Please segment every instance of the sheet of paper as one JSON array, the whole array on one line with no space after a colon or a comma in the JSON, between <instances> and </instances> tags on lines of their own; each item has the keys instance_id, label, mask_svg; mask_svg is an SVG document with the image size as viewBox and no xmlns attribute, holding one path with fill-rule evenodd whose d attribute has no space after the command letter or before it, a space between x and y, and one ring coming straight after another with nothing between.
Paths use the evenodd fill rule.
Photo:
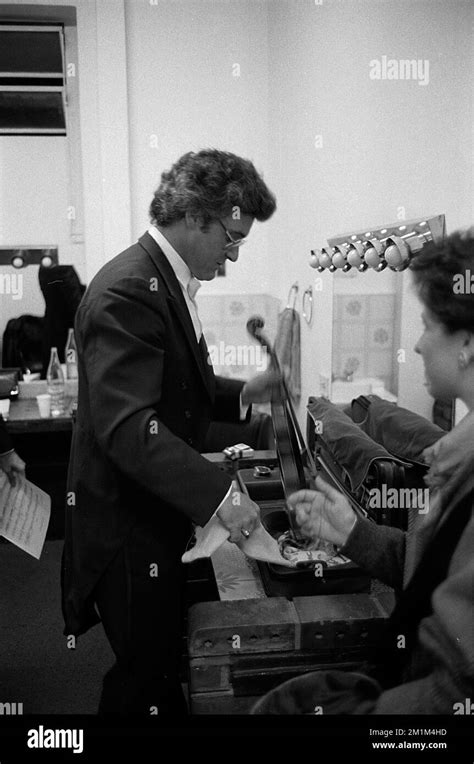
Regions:
<instances>
[{"instance_id":1,"label":"sheet of paper","mask_svg":"<svg viewBox=\"0 0 474 764\"><path fill-rule=\"evenodd\" d=\"M16 479L16 486L11 486L4 472L0 472L0 534L26 552L39 559L42 551L50 518L51 502L50 496L26 479Z\"/></svg>"}]
</instances>

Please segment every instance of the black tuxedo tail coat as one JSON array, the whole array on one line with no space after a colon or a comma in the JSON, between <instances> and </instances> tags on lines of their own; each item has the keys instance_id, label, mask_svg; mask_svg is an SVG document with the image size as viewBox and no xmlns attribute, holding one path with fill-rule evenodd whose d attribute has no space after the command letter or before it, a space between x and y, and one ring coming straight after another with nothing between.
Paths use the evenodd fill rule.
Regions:
<instances>
[{"instance_id":1,"label":"black tuxedo tail coat","mask_svg":"<svg viewBox=\"0 0 474 764\"><path fill-rule=\"evenodd\" d=\"M151 528L158 534L167 565L178 567L192 530L191 521L202 526L207 522L231 485L230 477L199 454L211 419L239 421L239 395L243 382L215 378L207 359L205 343L198 344L181 287L169 263L149 233L105 265L90 283L76 314L75 333L78 351L79 388L77 418L73 433L68 480L65 541L62 571L62 602L66 634L80 634L99 621L94 605L93 588L136 524Z\"/></svg>"}]
</instances>

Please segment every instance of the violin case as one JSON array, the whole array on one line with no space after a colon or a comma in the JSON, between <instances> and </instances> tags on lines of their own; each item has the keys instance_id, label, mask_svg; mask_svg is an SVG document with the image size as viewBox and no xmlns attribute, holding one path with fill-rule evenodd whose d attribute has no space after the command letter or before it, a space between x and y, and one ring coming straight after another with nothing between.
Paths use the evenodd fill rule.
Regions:
<instances>
[{"instance_id":1,"label":"violin case","mask_svg":"<svg viewBox=\"0 0 474 764\"><path fill-rule=\"evenodd\" d=\"M374 439L370 430L364 431L364 424L375 400L360 396L348 411L342 411L325 399L310 398L308 407L307 430L307 448L321 477L344 493L357 511L376 523L406 529L408 512L404 508L374 507L370 499L372 489L399 489L405 487L424 487L423 478L426 468L414 459L412 452L406 458L407 449L395 449L396 453L385 448L386 444ZM353 562L334 566L326 566L322 577L316 577L314 563L302 563L296 569L258 561L258 566L267 596L284 596L288 598L321 594L369 592L371 584L370 576ZM275 539L291 527L285 500L285 484L280 468L281 454L274 463L237 470L237 478L241 487L260 507L262 524ZM404 412L397 409L401 421L400 430L405 431L410 423L416 429L422 424L408 411L403 420ZM438 428L432 432L433 426L428 423L429 431L424 432L422 446L439 438ZM315 486L312 477L305 468L306 488Z\"/></svg>"},{"instance_id":2,"label":"violin case","mask_svg":"<svg viewBox=\"0 0 474 764\"><path fill-rule=\"evenodd\" d=\"M371 580L369 575L351 561L345 564L330 566L323 562L323 576L320 575L321 567L316 568L314 562L300 563L298 567L291 568L261 561L257 561L262 582L267 596L292 598L296 596L306 596L326 594L369 592ZM286 509L280 470L277 464L266 464L270 471L270 475L260 476L256 468L238 470L236 474L241 490L260 506L262 526L276 539L291 527ZM319 576L314 575L317 570Z\"/></svg>"}]
</instances>

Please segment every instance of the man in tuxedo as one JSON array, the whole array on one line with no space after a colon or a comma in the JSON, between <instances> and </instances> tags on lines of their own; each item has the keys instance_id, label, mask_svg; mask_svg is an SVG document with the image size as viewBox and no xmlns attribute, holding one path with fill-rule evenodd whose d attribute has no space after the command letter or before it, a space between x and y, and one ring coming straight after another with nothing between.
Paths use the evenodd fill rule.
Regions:
<instances>
[{"instance_id":1,"label":"man in tuxedo","mask_svg":"<svg viewBox=\"0 0 474 764\"><path fill-rule=\"evenodd\" d=\"M215 513L230 533L230 540L235 543L251 533L259 521L258 506L233 488L229 476L199 454L211 419L237 421L250 415L249 403L268 400L273 376L265 372L246 383L215 378L210 364L195 301L199 280L211 280L225 260L236 261L244 239L249 233L254 219L265 221L275 212L275 199L250 161L226 152L207 150L183 155L162 177L150 208L152 225L139 241L106 264L91 282L76 314L75 331L78 353L79 389L77 416L70 457L62 583L66 635L79 635L101 620L117 661L105 677L99 713L182 714L187 710L179 679L183 572L181 558L192 533L192 523L203 527Z\"/></svg>"},{"instance_id":2,"label":"man in tuxedo","mask_svg":"<svg viewBox=\"0 0 474 764\"><path fill-rule=\"evenodd\" d=\"M0 414L0 470L5 472L11 485L14 486L16 481L17 476L24 476L25 468L25 464L15 451L2 416Z\"/></svg>"}]
</instances>

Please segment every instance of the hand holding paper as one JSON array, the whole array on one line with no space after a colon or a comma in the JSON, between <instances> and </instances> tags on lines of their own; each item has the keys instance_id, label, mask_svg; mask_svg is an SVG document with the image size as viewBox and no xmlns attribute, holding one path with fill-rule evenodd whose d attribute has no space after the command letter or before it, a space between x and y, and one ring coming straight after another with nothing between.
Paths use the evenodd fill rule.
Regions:
<instances>
[{"instance_id":1,"label":"hand holding paper","mask_svg":"<svg viewBox=\"0 0 474 764\"><path fill-rule=\"evenodd\" d=\"M51 498L39 488L24 478L16 476L15 485L11 485L5 473L0 472L0 534L26 552L39 559L41 554L47 531L50 516Z\"/></svg>"},{"instance_id":2,"label":"hand holding paper","mask_svg":"<svg viewBox=\"0 0 474 764\"><path fill-rule=\"evenodd\" d=\"M7 476L11 485L15 486L17 475L19 478L24 477L25 469L25 464L14 450L0 456L0 471L4 471Z\"/></svg>"},{"instance_id":3,"label":"hand holding paper","mask_svg":"<svg viewBox=\"0 0 474 764\"><path fill-rule=\"evenodd\" d=\"M229 532L229 540L234 543L239 543L244 535L246 536L254 531L260 521L260 508L248 496L240 491L234 482L231 490L229 494L215 513L223 525Z\"/></svg>"}]
</instances>

